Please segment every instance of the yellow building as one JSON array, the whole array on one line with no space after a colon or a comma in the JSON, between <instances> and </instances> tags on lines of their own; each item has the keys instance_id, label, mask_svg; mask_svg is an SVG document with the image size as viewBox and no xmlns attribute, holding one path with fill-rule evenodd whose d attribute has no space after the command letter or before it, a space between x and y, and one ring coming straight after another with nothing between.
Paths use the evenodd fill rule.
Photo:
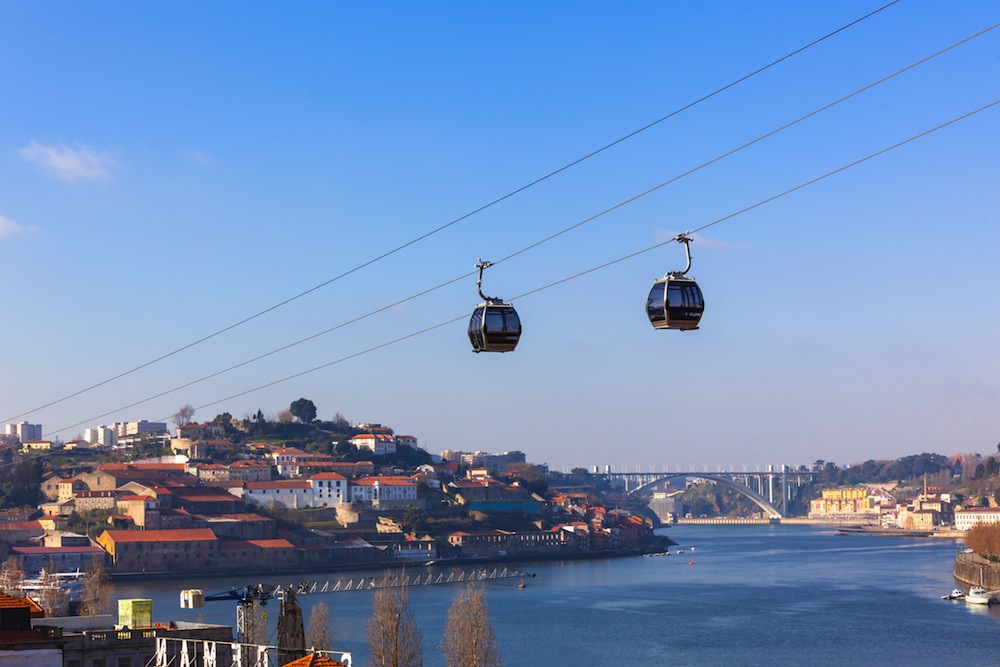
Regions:
<instances>
[{"instance_id":1,"label":"yellow building","mask_svg":"<svg viewBox=\"0 0 1000 667\"><path fill-rule=\"evenodd\" d=\"M850 488L829 489L822 491L822 497L811 501L809 517L814 518L830 518L847 515L876 515L880 512L879 508L882 496L865 487L848 487Z\"/></svg>"}]
</instances>

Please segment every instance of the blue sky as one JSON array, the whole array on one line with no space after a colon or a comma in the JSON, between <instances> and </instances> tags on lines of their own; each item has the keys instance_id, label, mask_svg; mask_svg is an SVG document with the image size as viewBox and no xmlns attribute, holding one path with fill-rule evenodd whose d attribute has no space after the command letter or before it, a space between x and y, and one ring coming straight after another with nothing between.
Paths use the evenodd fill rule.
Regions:
<instances>
[{"instance_id":1,"label":"blue sky","mask_svg":"<svg viewBox=\"0 0 1000 667\"><path fill-rule=\"evenodd\" d=\"M497 261L1000 22L996 3L903 0L846 31L496 206L205 343L49 408L36 408L168 353L348 271L678 109L883 5L879 2L391 3L0 3L0 244L6 277L0 284L6 315L0 371L0 421L17 415L66 440L99 423L168 417L186 402L198 407L197 418L279 412L300 396L314 400L321 417L380 422L416 436L427 449L520 450L549 465L737 465L860 461L922 452L992 452L998 440L998 294L1000 107L993 108L698 233L692 268L708 303L700 331L653 331L642 308L652 280L684 264L683 248L674 243L516 301L525 331L516 353L473 355L461 321L237 398L230 397L470 313L478 299L473 276L276 355L134 407L125 407L468 274L479 257ZM1000 29L996 29L785 131L486 271L484 293L511 298L693 230L1000 99Z\"/></svg>"}]
</instances>

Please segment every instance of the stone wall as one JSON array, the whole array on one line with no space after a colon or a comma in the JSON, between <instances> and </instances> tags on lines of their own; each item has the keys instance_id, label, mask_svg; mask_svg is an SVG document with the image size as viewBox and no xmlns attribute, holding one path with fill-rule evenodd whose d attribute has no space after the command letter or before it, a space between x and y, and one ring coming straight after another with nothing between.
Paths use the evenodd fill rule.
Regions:
<instances>
[{"instance_id":1,"label":"stone wall","mask_svg":"<svg viewBox=\"0 0 1000 667\"><path fill-rule=\"evenodd\" d=\"M989 590L1000 590L1000 563L990 562L975 554L960 553L956 556L953 573L955 578L968 586L980 586Z\"/></svg>"}]
</instances>

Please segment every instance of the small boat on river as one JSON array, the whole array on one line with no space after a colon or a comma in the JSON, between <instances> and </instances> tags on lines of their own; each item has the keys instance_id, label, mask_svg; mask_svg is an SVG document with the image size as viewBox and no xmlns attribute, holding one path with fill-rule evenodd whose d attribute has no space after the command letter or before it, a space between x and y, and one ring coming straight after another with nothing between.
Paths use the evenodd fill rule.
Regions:
<instances>
[{"instance_id":1,"label":"small boat on river","mask_svg":"<svg viewBox=\"0 0 1000 667\"><path fill-rule=\"evenodd\" d=\"M941 596L942 599L949 600L958 600L966 598L966 593L960 589L955 588L951 593Z\"/></svg>"},{"instance_id":2,"label":"small boat on river","mask_svg":"<svg viewBox=\"0 0 1000 667\"><path fill-rule=\"evenodd\" d=\"M982 587L972 587L965 597L965 601L972 604L988 605L993 602L993 597L991 593Z\"/></svg>"}]
</instances>

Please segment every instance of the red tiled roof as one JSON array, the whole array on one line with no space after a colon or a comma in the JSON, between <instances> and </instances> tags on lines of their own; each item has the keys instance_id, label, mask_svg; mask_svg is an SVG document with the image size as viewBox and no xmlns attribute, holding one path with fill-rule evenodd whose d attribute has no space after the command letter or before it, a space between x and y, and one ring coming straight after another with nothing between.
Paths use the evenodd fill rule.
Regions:
<instances>
[{"instance_id":1,"label":"red tiled roof","mask_svg":"<svg viewBox=\"0 0 1000 667\"><path fill-rule=\"evenodd\" d=\"M27 608L34 612L44 612L40 605L29 597L17 597L9 595L5 593L0 593L0 608L8 609L9 608Z\"/></svg>"},{"instance_id":2,"label":"red tiled roof","mask_svg":"<svg viewBox=\"0 0 1000 667\"><path fill-rule=\"evenodd\" d=\"M186 464L148 463L105 463L98 466L97 470L103 472L126 471L176 471L183 472Z\"/></svg>"},{"instance_id":3,"label":"red tiled roof","mask_svg":"<svg viewBox=\"0 0 1000 667\"><path fill-rule=\"evenodd\" d=\"M988 513L989 512L996 513L1000 512L1000 507L973 507L971 508L959 509L955 511L958 512Z\"/></svg>"},{"instance_id":4,"label":"red tiled roof","mask_svg":"<svg viewBox=\"0 0 1000 667\"><path fill-rule=\"evenodd\" d=\"M100 498L113 497L117 492L113 490L99 490L95 491L89 490L80 490L75 493L77 498Z\"/></svg>"},{"instance_id":5,"label":"red tiled roof","mask_svg":"<svg viewBox=\"0 0 1000 667\"><path fill-rule=\"evenodd\" d=\"M323 473L318 473L312 476L310 479L317 480L346 480L345 477L335 472L321 472Z\"/></svg>"},{"instance_id":6,"label":"red tiled roof","mask_svg":"<svg viewBox=\"0 0 1000 667\"><path fill-rule=\"evenodd\" d=\"M239 499L222 488L210 486L203 486L201 487L182 487L173 489L173 495L180 501L188 500L207 501L238 501Z\"/></svg>"},{"instance_id":7,"label":"red tiled roof","mask_svg":"<svg viewBox=\"0 0 1000 667\"><path fill-rule=\"evenodd\" d=\"M258 547L266 549L285 548L294 548L294 545L288 539L263 539L261 540L248 540L249 543Z\"/></svg>"},{"instance_id":8,"label":"red tiled roof","mask_svg":"<svg viewBox=\"0 0 1000 667\"><path fill-rule=\"evenodd\" d=\"M101 547L89 546L61 547L18 546L11 546L12 552L27 555L44 555L67 554L102 554L106 552Z\"/></svg>"},{"instance_id":9,"label":"red tiled roof","mask_svg":"<svg viewBox=\"0 0 1000 667\"><path fill-rule=\"evenodd\" d=\"M311 489L312 487L308 481L286 480L277 480L279 481L257 482L247 482L245 487L249 490L278 489Z\"/></svg>"},{"instance_id":10,"label":"red tiled roof","mask_svg":"<svg viewBox=\"0 0 1000 667\"><path fill-rule=\"evenodd\" d=\"M182 542L205 541L217 541L218 539L210 529L167 529L165 530L137 530L133 531L125 530L106 530L101 536L107 535L109 539L117 543L158 542Z\"/></svg>"}]
</instances>

